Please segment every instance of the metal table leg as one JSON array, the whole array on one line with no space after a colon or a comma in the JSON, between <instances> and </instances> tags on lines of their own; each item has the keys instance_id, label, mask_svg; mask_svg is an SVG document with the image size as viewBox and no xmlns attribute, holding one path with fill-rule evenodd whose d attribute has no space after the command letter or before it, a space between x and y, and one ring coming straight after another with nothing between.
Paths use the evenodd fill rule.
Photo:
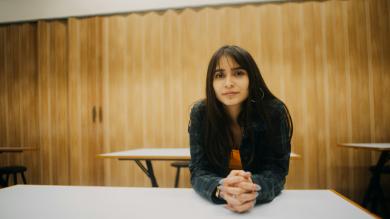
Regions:
<instances>
[{"instance_id":1,"label":"metal table leg","mask_svg":"<svg viewBox=\"0 0 390 219\"><path fill-rule=\"evenodd\" d=\"M8 184L6 180L7 179L3 179L3 174L0 174L0 187L7 187L8 185Z\"/></svg>"},{"instance_id":2,"label":"metal table leg","mask_svg":"<svg viewBox=\"0 0 390 219\"><path fill-rule=\"evenodd\" d=\"M145 160L146 164L146 167L142 164L140 160L135 160L135 161L137 164L145 174L149 177L151 181L152 187L158 187L158 184L154 174L153 167L151 161L152 160Z\"/></svg>"}]
</instances>

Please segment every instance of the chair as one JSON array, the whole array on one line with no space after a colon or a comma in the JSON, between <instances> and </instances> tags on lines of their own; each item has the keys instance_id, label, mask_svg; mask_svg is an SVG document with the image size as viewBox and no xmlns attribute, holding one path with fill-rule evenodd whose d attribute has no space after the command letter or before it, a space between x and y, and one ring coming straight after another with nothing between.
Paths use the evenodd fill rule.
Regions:
<instances>
[{"instance_id":1,"label":"chair","mask_svg":"<svg viewBox=\"0 0 390 219\"><path fill-rule=\"evenodd\" d=\"M188 168L189 166L189 161L177 161L172 163L171 162L171 166L177 168L176 174L174 187L177 188L178 188L179 181L180 175L180 169L183 168Z\"/></svg>"},{"instance_id":2,"label":"chair","mask_svg":"<svg viewBox=\"0 0 390 219\"><path fill-rule=\"evenodd\" d=\"M6 166L4 167L0 167L0 186L5 187L7 187L8 186L9 178L10 175L13 175L13 180L14 184L17 184L17 174L19 173L21 176L24 184L28 183L27 182L24 173L28 169L24 166ZM4 174L5 178L4 180L3 176Z\"/></svg>"},{"instance_id":3,"label":"chair","mask_svg":"<svg viewBox=\"0 0 390 219\"><path fill-rule=\"evenodd\" d=\"M390 165L387 165L383 166L383 167L380 172L382 174L390 174ZM374 173L376 167L375 166L371 166L370 168L370 172L373 173Z\"/></svg>"},{"instance_id":4,"label":"chair","mask_svg":"<svg viewBox=\"0 0 390 219\"><path fill-rule=\"evenodd\" d=\"M369 169L371 173L371 177L368 188L365 193L362 205L370 210L375 213L383 216L383 218L390 218L390 217L387 206L388 197L385 197L384 190L382 189L381 182L381 176L386 174L390 174L390 166L388 165L382 165L380 166L371 166ZM388 156L387 159L389 158Z\"/></svg>"}]
</instances>

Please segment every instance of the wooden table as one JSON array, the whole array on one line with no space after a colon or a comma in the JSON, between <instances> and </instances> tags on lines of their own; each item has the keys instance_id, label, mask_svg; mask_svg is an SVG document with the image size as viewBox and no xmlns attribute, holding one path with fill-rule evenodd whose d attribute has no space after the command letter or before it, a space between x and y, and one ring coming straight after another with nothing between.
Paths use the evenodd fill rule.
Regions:
<instances>
[{"instance_id":1,"label":"wooden table","mask_svg":"<svg viewBox=\"0 0 390 219\"><path fill-rule=\"evenodd\" d=\"M380 179L381 174L385 167L386 162L390 160L389 152L390 150L390 143L340 143L337 145L349 148L368 150L372 150L381 152L381 153L376 165L374 166L368 188L366 190L362 204L365 207L370 209L374 212L377 212L378 201L382 203L382 206L385 211L384 214L388 216L390 215L387 211L383 190L381 186Z\"/></svg>"},{"instance_id":2,"label":"wooden table","mask_svg":"<svg viewBox=\"0 0 390 219\"><path fill-rule=\"evenodd\" d=\"M159 187L153 170L152 161L191 161L190 148L143 148L141 149L135 149L110 153L99 154L98 157L105 158L112 158L120 160L134 160L141 169L150 179L153 187ZM291 153L291 159L299 159L301 156L295 153ZM145 160L146 167L140 162Z\"/></svg>"},{"instance_id":3,"label":"wooden table","mask_svg":"<svg viewBox=\"0 0 390 219\"><path fill-rule=\"evenodd\" d=\"M271 202L255 206L252 210L244 214L239 214L232 212L221 205L214 204L200 197L193 189L183 188L176 189L172 188L142 188L108 187L68 186L51 186L17 185L0 190L0 218L23 219L27 218L32 219L90 219L123 218L146 219L156 218L183 219L270 219L307 219L311 218L322 219L344 219L348 218L361 219L374 218L374 216L359 207L351 201L330 190L285 190Z\"/></svg>"}]
</instances>

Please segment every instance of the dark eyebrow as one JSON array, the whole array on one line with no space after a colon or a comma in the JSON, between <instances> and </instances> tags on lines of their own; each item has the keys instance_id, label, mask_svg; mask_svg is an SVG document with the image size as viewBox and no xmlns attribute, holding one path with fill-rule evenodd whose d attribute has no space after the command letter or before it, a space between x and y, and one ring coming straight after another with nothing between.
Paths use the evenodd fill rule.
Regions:
<instances>
[{"instance_id":1,"label":"dark eyebrow","mask_svg":"<svg viewBox=\"0 0 390 219\"><path fill-rule=\"evenodd\" d=\"M236 67L234 68L230 69L232 70L246 70L244 68L240 67ZM226 70L222 69L216 69L215 72L223 72Z\"/></svg>"}]
</instances>

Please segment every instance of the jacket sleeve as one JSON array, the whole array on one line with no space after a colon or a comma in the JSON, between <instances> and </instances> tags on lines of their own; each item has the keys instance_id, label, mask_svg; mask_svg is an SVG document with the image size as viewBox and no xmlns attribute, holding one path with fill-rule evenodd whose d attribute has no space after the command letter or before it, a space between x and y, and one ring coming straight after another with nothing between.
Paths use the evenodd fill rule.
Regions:
<instances>
[{"instance_id":1,"label":"jacket sleeve","mask_svg":"<svg viewBox=\"0 0 390 219\"><path fill-rule=\"evenodd\" d=\"M256 201L257 204L271 201L283 190L286 179L288 173L291 148L290 139L291 141L289 122L287 118L287 113L283 105L277 111L271 119L276 124L273 136L274 139L270 141L272 145L270 145L269 150L262 163L262 167L258 173L253 173L252 178L255 183L261 186L261 191L260 191Z\"/></svg>"},{"instance_id":2,"label":"jacket sleeve","mask_svg":"<svg viewBox=\"0 0 390 219\"><path fill-rule=\"evenodd\" d=\"M189 166L191 174L191 184L195 191L203 197L215 203L226 203L224 200L218 199L214 195L219 182L222 178L212 171L202 146L203 143L201 126L202 118L199 104L193 107L191 111L189 124L188 129L190 141L190 145L191 161Z\"/></svg>"}]
</instances>

